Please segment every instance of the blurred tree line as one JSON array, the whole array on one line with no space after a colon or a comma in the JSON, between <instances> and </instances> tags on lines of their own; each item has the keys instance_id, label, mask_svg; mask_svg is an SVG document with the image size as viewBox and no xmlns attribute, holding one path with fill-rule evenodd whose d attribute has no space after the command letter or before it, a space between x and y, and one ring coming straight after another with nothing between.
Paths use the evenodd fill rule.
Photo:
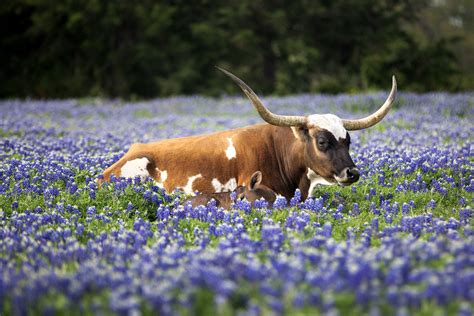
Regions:
<instances>
[{"instance_id":1,"label":"blurred tree line","mask_svg":"<svg viewBox=\"0 0 474 316\"><path fill-rule=\"evenodd\" d=\"M471 0L303 0L299 1L265 0L212 1L208 0L139 1L99 0L3 0L0 5L0 97L59 97L100 96L134 98L145 98L178 94L217 94L237 91L235 85L213 66L218 65L230 70L245 80L260 93L334 92L390 88L390 76L395 73L404 91L455 90L473 89L474 49L472 17L473 5Z\"/></svg>"}]
</instances>

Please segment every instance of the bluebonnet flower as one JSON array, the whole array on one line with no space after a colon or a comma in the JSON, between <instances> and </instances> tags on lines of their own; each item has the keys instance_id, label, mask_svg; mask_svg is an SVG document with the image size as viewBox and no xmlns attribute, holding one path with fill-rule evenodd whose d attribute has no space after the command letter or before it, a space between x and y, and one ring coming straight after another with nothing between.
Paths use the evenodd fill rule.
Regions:
<instances>
[{"instance_id":1,"label":"bluebonnet flower","mask_svg":"<svg viewBox=\"0 0 474 316\"><path fill-rule=\"evenodd\" d=\"M370 209L374 215L380 215L380 210L377 208L375 203L373 202L371 202L370 207Z\"/></svg>"},{"instance_id":2,"label":"bluebonnet flower","mask_svg":"<svg viewBox=\"0 0 474 316\"><path fill-rule=\"evenodd\" d=\"M151 202L156 205L160 205L161 203L160 197L157 195L159 194L153 193L151 197Z\"/></svg>"},{"instance_id":3,"label":"bluebonnet flower","mask_svg":"<svg viewBox=\"0 0 474 316\"><path fill-rule=\"evenodd\" d=\"M295 192L294 196L290 199L290 206L294 207L295 206L299 203L301 202L301 193L299 189L296 189Z\"/></svg>"},{"instance_id":4,"label":"bluebonnet flower","mask_svg":"<svg viewBox=\"0 0 474 316\"><path fill-rule=\"evenodd\" d=\"M344 218L344 216L342 212L342 209L338 207L336 211L332 214L332 217L336 220L340 220Z\"/></svg>"},{"instance_id":5,"label":"bluebonnet flower","mask_svg":"<svg viewBox=\"0 0 474 316\"><path fill-rule=\"evenodd\" d=\"M436 201L435 201L432 199L431 199L428 204L427 207L432 209L436 207Z\"/></svg>"},{"instance_id":6,"label":"bluebonnet flower","mask_svg":"<svg viewBox=\"0 0 474 316\"><path fill-rule=\"evenodd\" d=\"M356 216L360 214L359 204L357 203L353 203L352 214L350 215L355 216Z\"/></svg>"},{"instance_id":7,"label":"bluebonnet flower","mask_svg":"<svg viewBox=\"0 0 474 316\"><path fill-rule=\"evenodd\" d=\"M473 310L469 303L465 302L462 302L459 307L458 314L460 316L468 316L472 315Z\"/></svg>"},{"instance_id":8,"label":"bluebonnet flower","mask_svg":"<svg viewBox=\"0 0 474 316\"><path fill-rule=\"evenodd\" d=\"M268 207L268 202L262 198L262 199L254 201L253 207L256 208L260 208L264 209Z\"/></svg>"},{"instance_id":9,"label":"bluebonnet flower","mask_svg":"<svg viewBox=\"0 0 474 316\"><path fill-rule=\"evenodd\" d=\"M76 227L76 234L78 235L82 235L84 233L84 229L85 229L84 225L80 223L78 223Z\"/></svg>"},{"instance_id":10,"label":"bluebonnet flower","mask_svg":"<svg viewBox=\"0 0 474 316\"><path fill-rule=\"evenodd\" d=\"M468 208L464 209L462 209L459 211L459 215L460 221L464 223L468 223L468 222L472 216L472 209Z\"/></svg>"},{"instance_id":11,"label":"bluebonnet flower","mask_svg":"<svg viewBox=\"0 0 474 316\"><path fill-rule=\"evenodd\" d=\"M277 197L273 205L274 209L281 209L286 207L287 205L287 201L285 197L281 196L277 196Z\"/></svg>"},{"instance_id":12,"label":"bluebonnet flower","mask_svg":"<svg viewBox=\"0 0 474 316\"><path fill-rule=\"evenodd\" d=\"M87 208L86 214L89 216L95 215L96 213L96 208L95 206L91 206Z\"/></svg>"},{"instance_id":13,"label":"bluebonnet flower","mask_svg":"<svg viewBox=\"0 0 474 316\"><path fill-rule=\"evenodd\" d=\"M374 218L371 223L373 230L378 231L379 229L379 223L378 218Z\"/></svg>"},{"instance_id":14,"label":"bluebonnet flower","mask_svg":"<svg viewBox=\"0 0 474 316\"><path fill-rule=\"evenodd\" d=\"M402 213L403 215L407 215L409 213L410 207L407 203L403 203L402 206Z\"/></svg>"},{"instance_id":15,"label":"bluebonnet flower","mask_svg":"<svg viewBox=\"0 0 474 316\"><path fill-rule=\"evenodd\" d=\"M332 226L330 222L328 222L324 224L322 228L322 235L328 238L331 237L332 233Z\"/></svg>"}]
</instances>

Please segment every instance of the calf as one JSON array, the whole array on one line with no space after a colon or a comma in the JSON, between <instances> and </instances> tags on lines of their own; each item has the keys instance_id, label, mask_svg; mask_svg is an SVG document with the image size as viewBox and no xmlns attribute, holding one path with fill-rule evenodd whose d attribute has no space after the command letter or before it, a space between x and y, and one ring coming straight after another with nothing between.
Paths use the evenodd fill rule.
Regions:
<instances>
[{"instance_id":1,"label":"calf","mask_svg":"<svg viewBox=\"0 0 474 316\"><path fill-rule=\"evenodd\" d=\"M205 205L214 198L218 207L222 207L226 209L229 209L233 201L231 197L232 193L236 193L236 199L242 199L244 198L252 204L257 200L264 198L269 204L271 208L276 198L275 192L261 183L262 179L262 174L260 171L256 171L251 177L250 182L248 186L240 186L233 192L220 192L216 193L200 194L187 200L193 207L197 207L199 205Z\"/></svg>"}]
</instances>

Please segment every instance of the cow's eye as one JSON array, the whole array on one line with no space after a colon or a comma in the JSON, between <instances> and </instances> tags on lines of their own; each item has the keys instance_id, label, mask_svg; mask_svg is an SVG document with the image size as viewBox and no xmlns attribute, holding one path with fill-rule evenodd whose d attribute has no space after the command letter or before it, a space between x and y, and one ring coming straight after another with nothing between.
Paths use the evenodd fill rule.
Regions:
<instances>
[{"instance_id":1,"label":"cow's eye","mask_svg":"<svg viewBox=\"0 0 474 316\"><path fill-rule=\"evenodd\" d=\"M321 137L320 136L317 140L318 147L321 149L326 149L328 147L329 143L327 139Z\"/></svg>"}]
</instances>

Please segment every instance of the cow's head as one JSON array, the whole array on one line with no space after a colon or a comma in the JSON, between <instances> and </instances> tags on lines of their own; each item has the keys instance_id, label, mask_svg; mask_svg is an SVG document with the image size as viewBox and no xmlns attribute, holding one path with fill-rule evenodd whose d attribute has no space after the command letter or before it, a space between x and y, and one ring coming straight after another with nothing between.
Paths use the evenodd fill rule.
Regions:
<instances>
[{"instance_id":1,"label":"cow's head","mask_svg":"<svg viewBox=\"0 0 474 316\"><path fill-rule=\"evenodd\" d=\"M242 199L244 198L252 204L257 200L264 198L268 202L270 207L271 207L276 199L276 194L273 190L266 186L262 184L262 173L259 171L255 171L252 175L249 182L249 185L241 188L241 191L237 190L237 198Z\"/></svg>"},{"instance_id":2,"label":"cow's head","mask_svg":"<svg viewBox=\"0 0 474 316\"><path fill-rule=\"evenodd\" d=\"M385 103L374 113L362 119L350 120L343 119L331 114L317 114L306 116L293 116L277 115L269 111L250 87L237 77L229 72L217 67L236 82L254 105L261 117L271 125L291 127L296 138L304 146L304 158L308 173L308 178L324 184L332 184L349 185L359 180L359 173L349 154L350 138L348 131L368 128L380 122L389 111L395 98L397 87L395 77L392 77L392 89Z\"/></svg>"}]
</instances>

